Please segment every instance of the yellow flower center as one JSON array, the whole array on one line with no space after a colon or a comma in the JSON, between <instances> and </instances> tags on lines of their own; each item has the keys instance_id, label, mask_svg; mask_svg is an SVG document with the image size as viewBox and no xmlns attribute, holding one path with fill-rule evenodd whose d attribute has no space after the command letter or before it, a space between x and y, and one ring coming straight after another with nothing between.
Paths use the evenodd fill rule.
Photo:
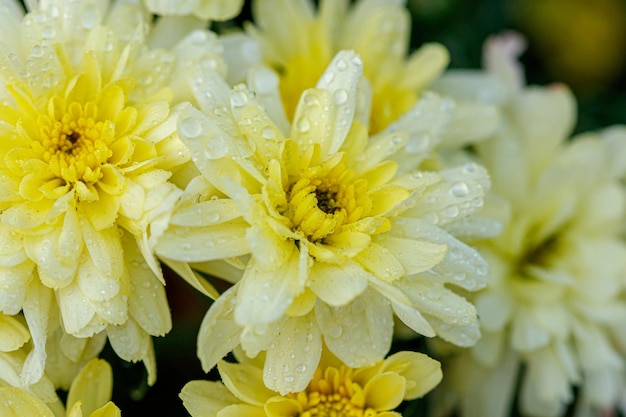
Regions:
<instances>
[{"instance_id":1,"label":"yellow flower center","mask_svg":"<svg viewBox=\"0 0 626 417\"><path fill-rule=\"evenodd\" d=\"M51 172L55 177L63 179L66 183L73 184L78 181L90 184L97 182L102 176L100 168L111 157L112 153L108 146L113 141L115 130L112 121L97 121L98 107L95 103L89 102L84 105L73 101L68 107L65 113L59 118L49 114L39 115L37 122L39 129L38 141L31 142L32 151L43 161L48 164Z\"/></svg>"},{"instance_id":2,"label":"yellow flower center","mask_svg":"<svg viewBox=\"0 0 626 417\"><path fill-rule=\"evenodd\" d=\"M285 214L291 221L293 229L302 233L312 242L320 241L332 233L337 232L342 225L354 222L369 214L373 204L367 195L368 183L363 179L354 179L354 172L346 168L340 153L321 166L310 167L289 187L287 196L288 208Z\"/></svg>"},{"instance_id":3,"label":"yellow flower center","mask_svg":"<svg viewBox=\"0 0 626 417\"><path fill-rule=\"evenodd\" d=\"M374 417L378 415L378 411L365 406L363 388L358 384L352 381L352 369L342 366L339 370L333 367L326 368L324 373L318 368L312 380L305 391L289 395L296 399L302 407L303 412L298 417Z\"/></svg>"}]
</instances>

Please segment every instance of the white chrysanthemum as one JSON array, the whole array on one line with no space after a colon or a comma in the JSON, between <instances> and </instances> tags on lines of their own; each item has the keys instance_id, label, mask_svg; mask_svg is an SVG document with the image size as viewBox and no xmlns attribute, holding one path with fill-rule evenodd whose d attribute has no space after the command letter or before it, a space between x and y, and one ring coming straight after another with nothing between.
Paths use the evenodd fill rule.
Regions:
<instances>
[{"instance_id":1,"label":"white chrysanthemum","mask_svg":"<svg viewBox=\"0 0 626 417\"><path fill-rule=\"evenodd\" d=\"M620 234L624 223L626 196L619 180L626 166L620 166L626 151L625 131L583 135L566 141L574 123L575 107L573 98L565 87L557 85L546 88L526 87L515 59L521 48L520 39L512 35L489 40L485 48L488 74L467 76L457 74L443 79L441 87L450 90L461 87L459 94L484 93L502 106L505 122L497 135L476 147L479 158L492 175L493 192L510 202L510 220L500 236L478 247L491 266L491 280L486 288L474 297L481 321L483 337L471 351L454 360L447 373L450 382L459 391L462 415L496 417L508 415L519 378L519 404L524 415L558 416L573 399L573 386L580 386L580 399L597 409L614 405L620 395L617 382L625 364L615 342L626 319L626 301L623 296L626 267L626 246Z\"/></svg>"},{"instance_id":2,"label":"white chrysanthemum","mask_svg":"<svg viewBox=\"0 0 626 417\"><path fill-rule=\"evenodd\" d=\"M359 108L356 95L363 63L354 52L340 51L314 89L307 90L300 101L293 126L282 128L269 117L281 108L268 91L259 91L255 98L243 85L232 90L219 78L207 73L195 78L194 88L203 113L190 107L180 116L179 133L192 152L192 158L203 175L190 183L170 219L170 225L154 248L160 256L171 261L198 263L196 267L238 283L219 298L205 317L199 336L199 354L206 371L240 342L250 357L266 350L265 383L279 393L304 389L316 369L323 338L329 349L350 367L361 367L382 359L390 347L392 332L392 311L417 332L431 337L437 334L459 345L471 345L478 337L474 307L446 286L455 286L475 291L486 283L486 265L476 252L441 229L467 218L479 208L489 183L485 170L473 164L436 172L411 171L388 157L399 153L412 141L420 141L426 133L436 136L450 117L451 104L434 95L426 95L400 123L370 138L360 119ZM428 141L414 159L427 157L435 141ZM399 125L407 125L414 116L413 131L400 130ZM200 289L203 284L192 276L187 278Z\"/></svg>"},{"instance_id":3,"label":"white chrysanthemum","mask_svg":"<svg viewBox=\"0 0 626 417\"><path fill-rule=\"evenodd\" d=\"M185 71L175 60L183 51L146 48L150 14L131 2L43 1L25 16L11 0L0 3L0 79L0 135L4 145L0 150L0 311L11 315L23 310L37 354L25 369L25 380L35 383L44 370L46 335L53 333L48 323L58 310L64 331L76 337L88 337L105 330L115 350L126 360L145 360L152 363L150 335L162 335L170 329L171 323L160 269L148 245L154 230L158 232L180 192L168 179L175 168L189 160L189 153L176 135L176 114L170 110L173 95L170 78Z\"/></svg>"}]
</instances>

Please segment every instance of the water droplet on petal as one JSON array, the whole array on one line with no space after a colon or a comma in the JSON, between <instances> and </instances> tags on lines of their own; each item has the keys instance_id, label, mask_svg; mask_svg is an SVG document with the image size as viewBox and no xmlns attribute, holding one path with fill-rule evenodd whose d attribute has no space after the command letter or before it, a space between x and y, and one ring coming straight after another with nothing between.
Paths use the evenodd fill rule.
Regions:
<instances>
[{"instance_id":1,"label":"water droplet on petal","mask_svg":"<svg viewBox=\"0 0 626 417\"><path fill-rule=\"evenodd\" d=\"M231 98L231 103L233 107L240 107L246 104L247 100L247 99L246 95L242 92L238 91L236 91L232 93Z\"/></svg>"},{"instance_id":2,"label":"water droplet on petal","mask_svg":"<svg viewBox=\"0 0 626 417\"><path fill-rule=\"evenodd\" d=\"M338 60L336 64L337 68L341 71L343 71L347 69L347 64L344 60L340 59L342 60Z\"/></svg>"},{"instance_id":3,"label":"water droplet on petal","mask_svg":"<svg viewBox=\"0 0 626 417\"><path fill-rule=\"evenodd\" d=\"M462 182L456 182L451 186L450 191L453 196L458 197L464 197L468 194L469 190L469 189L466 183Z\"/></svg>"},{"instance_id":4,"label":"water droplet on petal","mask_svg":"<svg viewBox=\"0 0 626 417\"><path fill-rule=\"evenodd\" d=\"M334 102L338 105L344 104L348 99L348 93L343 89L338 89L338 90L334 92L333 96Z\"/></svg>"},{"instance_id":5,"label":"water droplet on petal","mask_svg":"<svg viewBox=\"0 0 626 417\"><path fill-rule=\"evenodd\" d=\"M190 138L194 138L200 135L202 128L200 123L198 119L193 117L186 117L181 123L181 132L186 136Z\"/></svg>"},{"instance_id":6,"label":"water droplet on petal","mask_svg":"<svg viewBox=\"0 0 626 417\"><path fill-rule=\"evenodd\" d=\"M275 139L276 137L275 133L273 129L269 127L265 127L262 132L262 136L266 139L271 140Z\"/></svg>"},{"instance_id":7,"label":"water droplet on petal","mask_svg":"<svg viewBox=\"0 0 626 417\"><path fill-rule=\"evenodd\" d=\"M297 123L298 130L302 133L309 131L310 127L310 123L308 119L304 117L301 117Z\"/></svg>"}]
</instances>

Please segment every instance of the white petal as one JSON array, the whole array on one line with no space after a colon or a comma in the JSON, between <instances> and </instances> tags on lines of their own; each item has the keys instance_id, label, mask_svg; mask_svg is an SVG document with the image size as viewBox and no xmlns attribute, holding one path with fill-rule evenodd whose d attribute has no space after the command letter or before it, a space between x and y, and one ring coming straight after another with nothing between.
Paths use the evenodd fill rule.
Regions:
<instances>
[{"instance_id":1,"label":"white petal","mask_svg":"<svg viewBox=\"0 0 626 417\"><path fill-rule=\"evenodd\" d=\"M299 280L299 252L294 250L289 259L284 260L281 265L277 265L271 270L260 269L254 259L249 262L243 277L238 284L238 301L235 311L235 317L238 324L242 326L249 325L265 324L270 323L278 319L290 305L294 298L304 290L304 283Z\"/></svg>"},{"instance_id":2,"label":"white petal","mask_svg":"<svg viewBox=\"0 0 626 417\"><path fill-rule=\"evenodd\" d=\"M355 262L349 261L336 265L319 262L315 262L311 268L308 284L315 294L328 305L335 306L345 305L363 292L367 288L368 280L373 277Z\"/></svg>"},{"instance_id":3,"label":"white petal","mask_svg":"<svg viewBox=\"0 0 626 417\"><path fill-rule=\"evenodd\" d=\"M49 318L49 313L52 305L53 295L51 290L37 283L33 283L29 287L24 304L24 313L31 335L34 347L28 355L24 364L22 375L22 382L26 386L36 383L41 379L44 373L46 358L46 346Z\"/></svg>"},{"instance_id":4,"label":"white petal","mask_svg":"<svg viewBox=\"0 0 626 417\"><path fill-rule=\"evenodd\" d=\"M333 99L334 116L331 120L332 125L328 127L331 131L330 143L322 143L322 157L335 154L340 148L350 129L355 112L357 87L363 71L363 63L360 57L353 51L339 51L322 75L315 88L326 90ZM302 105L305 112L301 116L307 117L306 109L307 99L303 94L303 102L299 103L294 120L298 117Z\"/></svg>"},{"instance_id":5,"label":"white petal","mask_svg":"<svg viewBox=\"0 0 626 417\"><path fill-rule=\"evenodd\" d=\"M201 361L202 367L205 372L209 372L217 363L222 358L236 347L239 343L241 332L241 327L234 321L234 311L236 291L237 286L233 286L225 292L211 305L200 326L198 333L198 356Z\"/></svg>"},{"instance_id":6,"label":"white petal","mask_svg":"<svg viewBox=\"0 0 626 417\"><path fill-rule=\"evenodd\" d=\"M318 300L315 307L316 317L328 348L347 365L354 368L370 365L384 357L390 347L393 330L392 311L386 298L373 290L368 290L345 306L339 307L330 307Z\"/></svg>"},{"instance_id":7,"label":"white petal","mask_svg":"<svg viewBox=\"0 0 626 417\"><path fill-rule=\"evenodd\" d=\"M322 350L322 343L321 336L312 313L301 317L293 317L283 321L280 327L275 329L272 343L267 351L263 374L264 381L267 387L283 395L289 392L296 392L303 391L307 386L317 367Z\"/></svg>"}]
</instances>

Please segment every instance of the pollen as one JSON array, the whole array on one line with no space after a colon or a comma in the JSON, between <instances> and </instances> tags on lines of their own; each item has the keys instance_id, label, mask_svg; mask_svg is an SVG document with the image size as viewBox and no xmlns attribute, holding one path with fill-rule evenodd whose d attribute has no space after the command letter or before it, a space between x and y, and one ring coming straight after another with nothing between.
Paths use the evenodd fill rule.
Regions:
<instances>
[{"instance_id":1,"label":"pollen","mask_svg":"<svg viewBox=\"0 0 626 417\"><path fill-rule=\"evenodd\" d=\"M352 380L352 369L343 366L339 369L330 366L323 371L318 369L306 390L302 392L291 394L301 405L303 411L299 417L374 417L378 415L377 411L364 405L363 388Z\"/></svg>"},{"instance_id":2,"label":"pollen","mask_svg":"<svg viewBox=\"0 0 626 417\"><path fill-rule=\"evenodd\" d=\"M367 180L359 179L354 180L354 172L346 168L339 154L340 158L333 158L321 166L310 167L296 180L292 183L288 190L288 209L286 214L290 219L294 230L303 234L312 242L317 242L338 231L345 224L352 223L367 215L372 207L372 203L366 192L368 188Z\"/></svg>"},{"instance_id":3,"label":"pollen","mask_svg":"<svg viewBox=\"0 0 626 417\"><path fill-rule=\"evenodd\" d=\"M39 132L39 137L31 143L32 150L41 160L47 164L52 175L71 185L79 181L89 184L97 182L102 176L100 168L113 155L109 147L113 139L114 127L113 122L98 120L98 108L95 103L89 102L84 105L76 102L71 102L61 117L55 117L55 111L40 115L37 121Z\"/></svg>"}]
</instances>

